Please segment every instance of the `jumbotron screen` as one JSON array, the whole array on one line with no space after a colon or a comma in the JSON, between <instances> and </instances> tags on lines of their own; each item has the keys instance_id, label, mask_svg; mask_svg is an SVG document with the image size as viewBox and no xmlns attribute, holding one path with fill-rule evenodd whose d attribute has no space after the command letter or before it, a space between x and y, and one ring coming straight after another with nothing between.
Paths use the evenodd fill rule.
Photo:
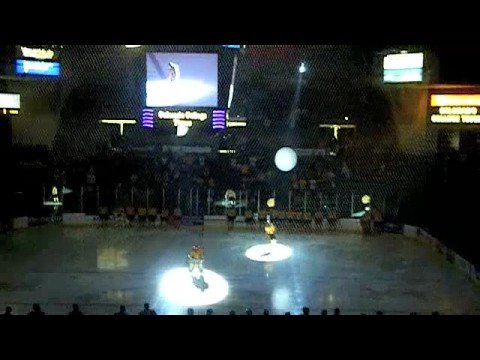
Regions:
<instances>
[{"instance_id":1,"label":"jumbotron screen","mask_svg":"<svg viewBox=\"0 0 480 360\"><path fill-rule=\"evenodd\" d=\"M147 53L146 107L152 107L156 108L161 107L218 107L218 54L196 53Z\"/></svg>"}]
</instances>

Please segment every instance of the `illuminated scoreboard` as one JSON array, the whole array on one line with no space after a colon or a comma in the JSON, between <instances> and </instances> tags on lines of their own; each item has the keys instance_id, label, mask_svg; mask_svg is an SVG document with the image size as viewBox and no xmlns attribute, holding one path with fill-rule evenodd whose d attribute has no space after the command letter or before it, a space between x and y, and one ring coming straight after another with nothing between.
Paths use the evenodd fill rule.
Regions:
<instances>
[{"instance_id":1,"label":"illuminated scoreboard","mask_svg":"<svg viewBox=\"0 0 480 360\"><path fill-rule=\"evenodd\" d=\"M430 122L434 124L468 124L473 125L480 124L480 94L437 94L431 95L430 104Z\"/></svg>"}]
</instances>

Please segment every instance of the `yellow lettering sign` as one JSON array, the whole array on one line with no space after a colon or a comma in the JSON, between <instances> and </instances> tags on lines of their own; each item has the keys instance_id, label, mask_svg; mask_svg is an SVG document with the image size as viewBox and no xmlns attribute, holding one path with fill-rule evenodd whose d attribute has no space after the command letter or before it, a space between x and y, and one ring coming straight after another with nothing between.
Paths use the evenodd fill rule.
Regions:
<instances>
[{"instance_id":1,"label":"yellow lettering sign","mask_svg":"<svg viewBox=\"0 0 480 360\"><path fill-rule=\"evenodd\" d=\"M53 50L47 49L39 49L35 48L21 47L21 49L23 57L32 58L42 60L49 60L53 59L55 54Z\"/></svg>"},{"instance_id":2,"label":"yellow lettering sign","mask_svg":"<svg viewBox=\"0 0 480 360\"><path fill-rule=\"evenodd\" d=\"M459 123L461 122L461 116L459 115L432 115L431 118L431 122L434 123L446 123L450 124Z\"/></svg>"},{"instance_id":3,"label":"yellow lettering sign","mask_svg":"<svg viewBox=\"0 0 480 360\"><path fill-rule=\"evenodd\" d=\"M475 107L441 107L438 112L442 115L450 115L448 114L457 115L475 115L478 113L478 109Z\"/></svg>"},{"instance_id":4,"label":"yellow lettering sign","mask_svg":"<svg viewBox=\"0 0 480 360\"><path fill-rule=\"evenodd\" d=\"M472 124L480 124L480 115L462 115L462 121L463 123Z\"/></svg>"},{"instance_id":5,"label":"yellow lettering sign","mask_svg":"<svg viewBox=\"0 0 480 360\"><path fill-rule=\"evenodd\" d=\"M187 120L200 121L202 122L208 119L208 114L203 112L183 112L159 111L158 114L159 119L168 120Z\"/></svg>"},{"instance_id":6,"label":"yellow lettering sign","mask_svg":"<svg viewBox=\"0 0 480 360\"><path fill-rule=\"evenodd\" d=\"M443 124L458 124L462 123L467 124L480 124L480 115L454 115L436 114L431 116L431 121L432 123Z\"/></svg>"},{"instance_id":7,"label":"yellow lettering sign","mask_svg":"<svg viewBox=\"0 0 480 360\"><path fill-rule=\"evenodd\" d=\"M193 122L192 121L188 121L184 120L174 119L173 122L175 127L182 126L192 127L193 126Z\"/></svg>"}]
</instances>

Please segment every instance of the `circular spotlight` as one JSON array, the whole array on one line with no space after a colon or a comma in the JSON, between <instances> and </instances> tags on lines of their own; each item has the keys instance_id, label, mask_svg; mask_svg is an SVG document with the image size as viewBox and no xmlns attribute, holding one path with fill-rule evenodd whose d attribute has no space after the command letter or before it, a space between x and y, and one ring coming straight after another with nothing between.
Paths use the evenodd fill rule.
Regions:
<instances>
[{"instance_id":1,"label":"circular spotlight","mask_svg":"<svg viewBox=\"0 0 480 360\"><path fill-rule=\"evenodd\" d=\"M228 296L229 290L228 282L220 275L210 270L204 269L203 274L203 282L196 273L194 278L187 268L177 268L167 271L163 276L160 283L160 294L169 302L182 306L206 306L215 304L223 300Z\"/></svg>"},{"instance_id":2,"label":"circular spotlight","mask_svg":"<svg viewBox=\"0 0 480 360\"><path fill-rule=\"evenodd\" d=\"M271 244L266 244L256 245L248 249L245 254L247 258L254 261L261 262L276 262L281 261L287 259L292 256L293 252L291 248L287 246L278 243L274 244L270 243Z\"/></svg>"},{"instance_id":3,"label":"circular spotlight","mask_svg":"<svg viewBox=\"0 0 480 360\"><path fill-rule=\"evenodd\" d=\"M291 148L287 147L285 147L278 150L275 156L275 163L277 167L280 171L287 172L288 172L294 169L297 164L297 155L295 151Z\"/></svg>"}]
</instances>

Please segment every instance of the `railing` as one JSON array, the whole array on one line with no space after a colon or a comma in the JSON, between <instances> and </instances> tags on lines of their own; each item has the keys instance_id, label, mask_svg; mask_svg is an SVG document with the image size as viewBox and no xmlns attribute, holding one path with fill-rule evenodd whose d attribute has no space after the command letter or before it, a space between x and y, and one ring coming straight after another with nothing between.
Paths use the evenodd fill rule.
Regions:
<instances>
[{"instance_id":1,"label":"railing","mask_svg":"<svg viewBox=\"0 0 480 360\"><path fill-rule=\"evenodd\" d=\"M60 195L63 205L61 210L66 213L85 213L89 215L97 215L100 209L108 208L112 213L115 209L129 207L150 209L154 208L159 211L179 208L184 216L225 215L226 211L224 200L227 189L219 188L193 187L189 188L177 187L134 187L120 184L109 186L100 185L81 186L71 189L71 193ZM266 209L268 199L275 198L275 210L308 213L326 212L330 210L335 210L337 216L347 218L359 213L367 206L361 202L362 196L368 194L372 199L372 205L378 208L385 214L391 214L394 218L397 213L400 200L400 196L393 196L392 190L376 185L354 185L349 186L339 186L335 189L293 189L285 187L271 189L267 187L247 189L234 189L237 199L237 216L244 216L246 210L256 213ZM44 187L26 194L15 194L13 217L27 216L36 218L50 216L53 208L43 204L52 198L50 189Z\"/></svg>"},{"instance_id":2,"label":"railing","mask_svg":"<svg viewBox=\"0 0 480 360\"><path fill-rule=\"evenodd\" d=\"M85 213L89 215L98 214L100 208L107 208L111 210L124 207L142 208L172 211L175 208L179 208L184 216L224 215L226 213L225 196L227 189L194 187L190 188L178 188L166 187L146 188L132 187L118 184L113 186L82 186L63 196L63 211L71 213ZM324 212L330 210L335 210L339 217L350 217L364 210L365 206L361 201L363 195L368 194L372 199L372 205L387 213L396 213L398 201L390 201L387 192L345 188L339 188L334 191L323 191L319 189L269 189L264 188L260 189L235 190L238 216L244 216L246 209L257 213L266 209L268 199L275 198L276 210L309 213Z\"/></svg>"}]
</instances>

